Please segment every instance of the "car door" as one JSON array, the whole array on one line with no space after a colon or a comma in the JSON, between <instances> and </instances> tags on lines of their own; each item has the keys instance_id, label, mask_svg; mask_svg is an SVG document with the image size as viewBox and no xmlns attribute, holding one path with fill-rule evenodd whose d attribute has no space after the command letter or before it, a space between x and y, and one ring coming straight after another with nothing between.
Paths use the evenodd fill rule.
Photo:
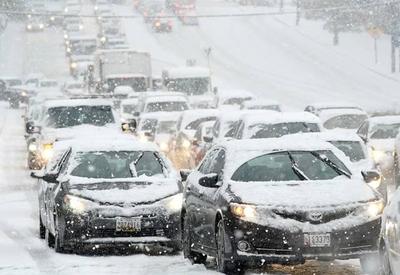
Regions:
<instances>
[{"instance_id":1,"label":"car door","mask_svg":"<svg viewBox=\"0 0 400 275\"><path fill-rule=\"evenodd\" d=\"M389 201L386 207L383 227L386 240L386 247L393 275L394 274L400 274L400 192L398 189L393 196L391 201Z\"/></svg>"},{"instance_id":2,"label":"car door","mask_svg":"<svg viewBox=\"0 0 400 275\"><path fill-rule=\"evenodd\" d=\"M203 206L200 210L199 214L204 224L203 223L204 236L207 236L204 240L204 245L212 249L216 248L215 239L215 219L217 212L219 208L218 202L218 198L220 191L220 187L214 187L210 188L201 186L203 194L200 198L201 202ZM210 160L210 164L207 168L206 175L210 175L214 174L218 175L218 186L222 186L223 173L223 169L225 164L225 150L221 148L216 152Z\"/></svg>"},{"instance_id":3,"label":"car door","mask_svg":"<svg viewBox=\"0 0 400 275\"><path fill-rule=\"evenodd\" d=\"M188 176L185 192L186 211L189 221L191 229L191 236L193 244L202 248L205 237L204 232L205 234L204 225L205 221L202 219L205 217L200 215L204 206L202 202L202 197L204 194L204 187L199 185L199 179L204 176L214 156L219 150L211 150L205 157L197 170L194 171Z\"/></svg>"}]
</instances>

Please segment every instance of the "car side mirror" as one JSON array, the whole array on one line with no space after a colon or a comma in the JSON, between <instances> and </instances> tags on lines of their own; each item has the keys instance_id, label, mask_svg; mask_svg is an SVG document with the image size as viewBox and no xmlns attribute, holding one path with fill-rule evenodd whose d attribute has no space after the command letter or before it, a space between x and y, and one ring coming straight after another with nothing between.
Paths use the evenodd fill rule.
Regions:
<instances>
[{"instance_id":1,"label":"car side mirror","mask_svg":"<svg viewBox=\"0 0 400 275\"><path fill-rule=\"evenodd\" d=\"M35 126L33 122L27 122L26 125L26 132L30 134L40 133L41 131L41 127L39 126Z\"/></svg>"},{"instance_id":2,"label":"car side mirror","mask_svg":"<svg viewBox=\"0 0 400 275\"><path fill-rule=\"evenodd\" d=\"M203 141L207 143L212 143L213 139L213 137L211 136L203 136Z\"/></svg>"},{"instance_id":3,"label":"car side mirror","mask_svg":"<svg viewBox=\"0 0 400 275\"><path fill-rule=\"evenodd\" d=\"M375 171L362 171L361 173L366 183L379 182L380 185L381 176L379 172Z\"/></svg>"},{"instance_id":4,"label":"car side mirror","mask_svg":"<svg viewBox=\"0 0 400 275\"><path fill-rule=\"evenodd\" d=\"M217 185L218 181L218 175L216 174L210 174L200 178L199 181L199 185L204 186L202 187L213 188L218 188L219 186Z\"/></svg>"},{"instance_id":5,"label":"car side mirror","mask_svg":"<svg viewBox=\"0 0 400 275\"><path fill-rule=\"evenodd\" d=\"M43 179L44 175L42 171L34 171L36 172L31 172L30 176L33 178L38 179Z\"/></svg>"},{"instance_id":6,"label":"car side mirror","mask_svg":"<svg viewBox=\"0 0 400 275\"><path fill-rule=\"evenodd\" d=\"M195 140L192 140L192 145L195 146L199 146L199 143L197 139L193 139Z\"/></svg>"},{"instance_id":7,"label":"car side mirror","mask_svg":"<svg viewBox=\"0 0 400 275\"><path fill-rule=\"evenodd\" d=\"M181 171L180 169L180 174L182 182L186 182L188 177L192 171L188 169L182 169Z\"/></svg>"}]
</instances>

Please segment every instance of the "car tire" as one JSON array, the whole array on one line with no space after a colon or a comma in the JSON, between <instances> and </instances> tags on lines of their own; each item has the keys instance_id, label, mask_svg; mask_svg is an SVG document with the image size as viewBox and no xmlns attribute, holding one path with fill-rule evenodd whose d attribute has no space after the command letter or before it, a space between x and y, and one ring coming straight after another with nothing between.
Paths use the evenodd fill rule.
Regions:
<instances>
[{"instance_id":1,"label":"car tire","mask_svg":"<svg viewBox=\"0 0 400 275\"><path fill-rule=\"evenodd\" d=\"M48 247L53 248L54 248L54 237L48 229L46 227L45 234L45 239L47 243Z\"/></svg>"},{"instance_id":2,"label":"car tire","mask_svg":"<svg viewBox=\"0 0 400 275\"><path fill-rule=\"evenodd\" d=\"M40 216L40 213L39 216L39 235L40 239L45 239L46 233L46 229L44 225L43 224L42 220Z\"/></svg>"},{"instance_id":3,"label":"car tire","mask_svg":"<svg viewBox=\"0 0 400 275\"><path fill-rule=\"evenodd\" d=\"M191 250L192 244L190 236L190 225L188 220L184 215L183 217L183 221L182 242L182 247L183 253L185 258L189 259L192 263L193 264L202 264L206 263L207 255L201 253L195 252Z\"/></svg>"},{"instance_id":4,"label":"car tire","mask_svg":"<svg viewBox=\"0 0 400 275\"><path fill-rule=\"evenodd\" d=\"M360 257L360 263L362 272L366 274L373 275L377 275L381 274L381 264L379 255L373 254L369 255L367 255Z\"/></svg>"},{"instance_id":5,"label":"car tire","mask_svg":"<svg viewBox=\"0 0 400 275\"><path fill-rule=\"evenodd\" d=\"M216 238L217 250L216 260L217 264L217 271L226 274L243 274L244 272L243 268L236 262L233 260L227 260L225 246L226 241L227 243L227 237L228 237L225 231L224 224L223 220L222 219L218 222L217 226L217 230L215 238Z\"/></svg>"}]
</instances>

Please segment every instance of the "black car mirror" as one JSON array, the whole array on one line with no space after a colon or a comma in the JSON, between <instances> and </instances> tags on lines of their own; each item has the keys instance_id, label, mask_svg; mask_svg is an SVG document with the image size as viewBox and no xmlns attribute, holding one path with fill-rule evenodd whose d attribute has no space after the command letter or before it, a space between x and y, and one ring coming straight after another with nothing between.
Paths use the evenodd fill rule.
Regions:
<instances>
[{"instance_id":1,"label":"black car mirror","mask_svg":"<svg viewBox=\"0 0 400 275\"><path fill-rule=\"evenodd\" d=\"M36 171L38 172L31 172L30 176L33 178L38 179L43 179L43 175L44 176L42 172L40 171Z\"/></svg>"},{"instance_id":2,"label":"black car mirror","mask_svg":"<svg viewBox=\"0 0 400 275\"><path fill-rule=\"evenodd\" d=\"M50 183L58 183L58 179L57 181L58 175L56 174L45 174L42 179L47 182Z\"/></svg>"},{"instance_id":3,"label":"black car mirror","mask_svg":"<svg viewBox=\"0 0 400 275\"><path fill-rule=\"evenodd\" d=\"M361 173L366 183L370 183L374 181L379 181L381 178L381 176L379 172L375 171L362 171Z\"/></svg>"},{"instance_id":4,"label":"black car mirror","mask_svg":"<svg viewBox=\"0 0 400 275\"><path fill-rule=\"evenodd\" d=\"M192 145L195 146L199 146L199 143L197 139L193 139L195 140L192 140Z\"/></svg>"},{"instance_id":5,"label":"black car mirror","mask_svg":"<svg viewBox=\"0 0 400 275\"><path fill-rule=\"evenodd\" d=\"M41 132L41 127L39 126L35 126L33 122L31 121L26 123L26 132L30 134L39 133Z\"/></svg>"},{"instance_id":6,"label":"black car mirror","mask_svg":"<svg viewBox=\"0 0 400 275\"><path fill-rule=\"evenodd\" d=\"M199 185L203 186L204 187L213 188L217 188L219 187L218 182L218 178L219 178L217 174L211 174L204 176L199 179Z\"/></svg>"},{"instance_id":7,"label":"black car mirror","mask_svg":"<svg viewBox=\"0 0 400 275\"><path fill-rule=\"evenodd\" d=\"M189 175L190 175L191 171L192 170L186 169L182 169L181 171L180 169L180 174L182 182L186 182Z\"/></svg>"},{"instance_id":8,"label":"black car mirror","mask_svg":"<svg viewBox=\"0 0 400 275\"><path fill-rule=\"evenodd\" d=\"M207 143L212 143L213 139L213 137L211 136L203 136L203 141Z\"/></svg>"}]
</instances>

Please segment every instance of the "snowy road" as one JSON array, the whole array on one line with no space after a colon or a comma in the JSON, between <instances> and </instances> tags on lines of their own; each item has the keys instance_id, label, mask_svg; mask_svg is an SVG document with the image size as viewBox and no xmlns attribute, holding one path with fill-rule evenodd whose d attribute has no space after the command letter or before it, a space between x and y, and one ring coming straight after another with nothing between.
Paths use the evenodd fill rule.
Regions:
<instances>
[{"instance_id":1,"label":"snowy road","mask_svg":"<svg viewBox=\"0 0 400 275\"><path fill-rule=\"evenodd\" d=\"M262 18L230 18L218 19L218 25L211 19L201 19L199 27L184 27L176 20L172 34L155 34L139 19L126 19L123 24L131 46L138 49L150 51L154 59L155 72L160 73L162 67L183 64L187 58L196 58L200 64L206 64L203 49L210 46L213 50L211 62L217 85L252 90L260 96L279 100L291 109L299 109L309 102L319 99L328 100L337 99L353 101L371 109L378 106L388 106L399 100L400 78L388 74L387 57L383 54L388 51L386 38L381 39L382 62L377 66L372 64L368 37L364 35L343 35L340 48L330 46L331 36L323 31L318 23L304 21L299 29L293 26L293 17L286 16ZM208 267L193 266L180 255L171 256L119 255L94 256L57 254L38 238L37 196L35 183L29 176L25 163L25 148L21 116L22 112L8 109L6 104L0 103L0 216L0 274L192 274L215 274L212 261ZM62 78L67 77L68 71L63 50L62 32L50 29L42 33L25 33L23 24L11 23L6 31L0 38L0 75L21 75L33 72L42 72L49 77ZM247 272L253 274L360 274L359 261L349 261L328 263L310 262L303 266L289 267L275 266L271 269ZM202 1L199 12L217 12L221 9L246 10L224 1ZM124 14L134 14L132 7L119 7L115 9ZM205 5L212 2L212 8Z\"/></svg>"}]
</instances>

